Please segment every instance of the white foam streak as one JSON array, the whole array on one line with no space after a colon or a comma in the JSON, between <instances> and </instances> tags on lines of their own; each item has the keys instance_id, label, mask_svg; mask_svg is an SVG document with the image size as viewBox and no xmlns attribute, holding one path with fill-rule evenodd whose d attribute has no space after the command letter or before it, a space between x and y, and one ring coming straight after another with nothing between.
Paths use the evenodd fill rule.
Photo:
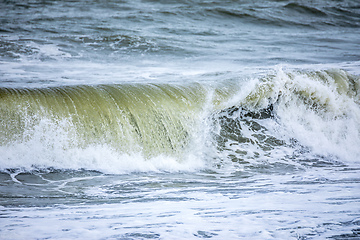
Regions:
<instances>
[{"instance_id":1,"label":"white foam streak","mask_svg":"<svg viewBox=\"0 0 360 240\"><path fill-rule=\"evenodd\" d=\"M120 174L134 172L156 172L163 171L167 172L186 171L196 171L205 167L206 163L196 155L190 155L181 161L173 157L162 155L147 159L139 153L129 154L124 154L117 152L105 145L101 146L91 146L84 148L61 149L61 145L58 149L48 148L37 143L32 143L27 142L14 145L10 147L2 146L0 148L1 160L0 164L2 169L13 168L17 168L29 170L34 169L50 168L63 169L83 169L100 171L105 173L114 174Z\"/></svg>"},{"instance_id":2,"label":"white foam streak","mask_svg":"<svg viewBox=\"0 0 360 240\"><path fill-rule=\"evenodd\" d=\"M207 165L203 159L205 149L199 149L204 147L201 140L204 133L199 133L199 138L195 139L188 152L186 152L182 158L160 154L149 158L144 156L141 151L128 153L120 152L105 144L88 144L81 147L81 139L78 139L71 122L65 119L57 121L44 118L34 127L28 127L21 139L7 144L0 147L0 163L1 169L7 169L11 168L28 170L45 168L66 169L83 169L100 171L106 173L118 174L134 172L152 172L167 171L171 172L182 171L196 171L203 168Z\"/></svg>"}]
</instances>

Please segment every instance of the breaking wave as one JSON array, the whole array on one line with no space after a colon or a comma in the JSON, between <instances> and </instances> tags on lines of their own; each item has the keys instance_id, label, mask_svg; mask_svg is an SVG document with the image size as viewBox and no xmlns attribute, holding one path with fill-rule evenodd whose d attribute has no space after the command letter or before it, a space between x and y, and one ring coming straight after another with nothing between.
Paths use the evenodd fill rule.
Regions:
<instances>
[{"instance_id":1,"label":"breaking wave","mask_svg":"<svg viewBox=\"0 0 360 240\"><path fill-rule=\"evenodd\" d=\"M27 170L43 168L70 169L87 169L113 173L137 171L155 171L192 170L225 165L226 158L232 164L246 166L262 162L283 162L302 165L317 162L341 162L347 164L359 161L360 149L354 146L360 146L360 85L359 78L341 70L308 71L302 70L285 71L280 69L273 74L245 80L229 79L216 84L200 82L177 84L161 84L147 83L68 86L43 88L0 88L0 164L2 169L23 169Z\"/></svg>"}]
</instances>

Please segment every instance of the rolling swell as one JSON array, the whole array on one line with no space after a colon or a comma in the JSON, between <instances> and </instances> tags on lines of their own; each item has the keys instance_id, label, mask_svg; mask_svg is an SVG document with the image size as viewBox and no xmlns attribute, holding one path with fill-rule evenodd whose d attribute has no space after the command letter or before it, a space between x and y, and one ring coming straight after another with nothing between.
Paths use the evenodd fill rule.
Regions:
<instances>
[{"instance_id":1,"label":"rolling swell","mask_svg":"<svg viewBox=\"0 0 360 240\"><path fill-rule=\"evenodd\" d=\"M359 4L353 1L308 1L298 2L288 1L211 1L207 2L193 1L162 2L156 1L125 1L119 2L89 1L85 8L81 2L31 2L5 1L0 3L0 7L7 14L0 18L2 25L0 30L4 33L0 40L0 55L8 61L7 71L17 64L21 68L24 63L40 60L51 65L52 61L57 61L63 64L64 73L60 77L73 78L65 73L71 72L75 62L119 63L125 66L131 60L135 66L139 59L157 61L159 57L175 60L176 64L181 63L185 56L200 60L211 59L215 56L220 59L240 61L240 65L266 65L273 66L284 62L297 64L302 62L309 63L337 62L340 56L340 62L357 61L358 42L355 28L359 27ZM33 71L26 69L23 78L35 77ZM308 51L298 51L300 45ZM36 70L43 74L44 69Z\"/></svg>"}]
</instances>

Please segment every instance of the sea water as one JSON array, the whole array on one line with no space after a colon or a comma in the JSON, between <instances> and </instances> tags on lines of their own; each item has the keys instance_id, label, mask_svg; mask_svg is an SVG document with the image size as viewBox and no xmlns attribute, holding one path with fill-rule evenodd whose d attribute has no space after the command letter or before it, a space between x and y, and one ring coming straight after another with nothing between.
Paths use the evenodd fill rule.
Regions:
<instances>
[{"instance_id":1,"label":"sea water","mask_svg":"<svg viewBox=\"0 0 360 240\"><path fill-rule=\"evenodd\" d=\"M339 239L360 239L360 3L356 1L292 1L288 0L248 1L149 1L100 1L91 0L75 1L0 1L0 239Z\"/></svg>"}]
</instances>

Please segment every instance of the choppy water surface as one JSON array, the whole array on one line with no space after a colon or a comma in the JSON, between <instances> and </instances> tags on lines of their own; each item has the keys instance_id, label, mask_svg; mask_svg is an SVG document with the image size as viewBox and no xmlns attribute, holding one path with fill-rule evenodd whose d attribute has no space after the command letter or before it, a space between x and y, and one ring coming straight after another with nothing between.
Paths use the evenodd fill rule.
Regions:
<instances>
[{"instance_id":1,"label":"choppy water surface","mask_svg":"<svg viewBox=\"0 0 360 240\"><path fill-rule=\"evenodd\" d=\"M286 173L283 166L274 167L260 166L258 170L239 170L231 173L227 171L188 173L156 173L120 175L107 175L91 172L63 172L20 174L15 177L23 185L16 183L7 176L2 175L2 182L8 184L8 196L12 196L11 200L2 198L2 232L9 238L22 238L28 235L45 238L88 238L92 239L107 238L134 239L159 238L172 239L195 238L258 238L262 239L309 238L356 239L359 229L359 216L358 169L349 169L343 166L312 167L312 170L300 170L288 167Z\"/></svg>"},{"instance_id":2,"label":"choppy water surface","mask_svg":"<svg viewBox=\"0 0 360 240\"><path fill-rule=\"evenodd\" d=\"M224 239L360 239L360 55L360 4L356 1L67 1L43 1L1 1L0 9L0 239L196 239L201 238Z\"/></svg>"}]
</instances>

